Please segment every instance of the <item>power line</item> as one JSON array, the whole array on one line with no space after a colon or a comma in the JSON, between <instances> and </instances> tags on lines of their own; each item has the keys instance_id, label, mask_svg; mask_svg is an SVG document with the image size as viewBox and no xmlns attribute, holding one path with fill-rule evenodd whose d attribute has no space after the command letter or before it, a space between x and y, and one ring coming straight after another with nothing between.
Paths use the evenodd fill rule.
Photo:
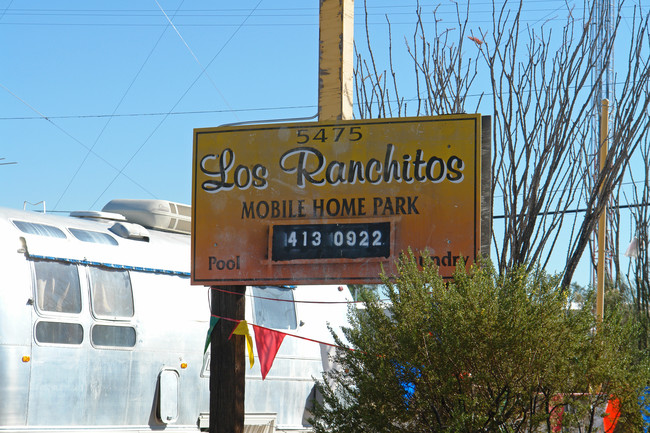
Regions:
<instances>
[{"instance_id":1,"label":"power line","mask_svg":"<svg viewBox=\"0 0 650 433\"><path fill-rule=\"evenodd\" d=\"M0 15L0 21L2 20L11 6L13 2L13 0L10 0L6 7L3 9L1 14Z\"/></svg>"},{"instance_id":2,"label":"power line","mask_svg":"<svg viewBox=\"0 0 650 433\"><path fill-rule=\"evenodd\" d=\"M104 18L157 18L161 15L151 9L8 9L4 10L6 16L16 17L87 18L97 17ZM243 25L252 27L261 26L281 27L288 26L318 26L318 7L305 7L303 8L269 8L259 9L255 15L257 20L284 18L314 18L313 22L304 23L248 22ZM455 16L458 12L452 4L447 5L414 3L409 5L391 5L367 6L369 17L381 17L381 21L368 23L372 25L385 25L384 16L397 16L412 15L416 9L426 10L434 7L437 16L451 15ZM190 9L178 12L176 18L211 18L230 19L246 16L250 10L243 8L216 8L214 9ZM150 27L167 25L164 23L124 23L116 22L110 23L80 22L8 22L4 21L1 25L29 25L103 26ZM534 15L529 19L522 17L521 22L537 21L536 14L562 9L575 11L584 10L584 6L568 4L563 1L539 1L537 7L525 7L525 13ZM472 19L474 23L491 22L492 2L472 2L473 8L468 7L460 10L460 14L468 12L474 16L487 18L484 19ZM176 22L176 26L195 27L215 27L234 26L239 27L240 23L184 23ZM393 25L413 25L412 21L406 22L392 22ZM361 16L366 14L361 5L356 8ZM435 21L426 21L425 24L433 24ZM560 4L558 8L554 7L553 3ZM363 25L359 20L355 25Z\"/></svg>"},{"instance_id":3,"label":"power line","mask_svg":"<svg viewBox=\"0 0 650 433\"><path fill-rule=\"evenodd\" d=\"M237 109L202 110L194 111L164 112L138 113L114 114L101 114L79 115L71 115L47 116L48 119L77 119L100 118L138 117L153 116L184 115L211 114L220 113L243 112L285 110L314 108L317 105L297 105L295 106L273 107L243 108ZM0 121L7 120L40 120L44 118L40 116L18 116L16 117L0 117Z\"/></svg>"},{"instance_id":4,"label":"power line","mask_svg":"<svg viewBox=\"0 0 650 433\"><path fill-rule=\"evenodd\" d=\"M81 169L85 164L91 152L95 147L103 134L114 117L112 116L107 116L107 120L102 129L101 129L92 146L86 154L84 158L78 166L76 171L71 178L56 202L54 208L57 208L60 202L67 192L81 170ZM112 114L114 115L122 104L134 84L138 78L162 39L167 30L166 26L159 36L157 40L126 89L123 93L120 99L113 110ZM184 1L183 0L177 8L181 7Z\"/></svg>"},{"instance_id":5,"label":"power line","mask_svg":"<svg viewBox=\"0 0 650 433\"><path fill-rule=\"evenodd\" d=\"M97 118L142 117L196 115L226 113L234 113L268 111L290 110L303 109L312 109L318 106L310 103L310 105L277 106L275 107L260 107L227 109L201 110L170 112L129 113L118 114L114 113L110 114L62 115L52 115L45 117L48 119L86 119ZM0 117L0 121L33 120L42 120L43 116L13 116L9 117ZM412 102L428 98L427 94L408 98L404 98L404 102ZM494 96L494 93L485 93L469 94L465 96L469 98L476 98L484 96ZM592 85L585 84L584 87L588 89ZM613 84L624 84L624 82L617 82ZM354 105L359 105L359 102L355 102Z\"/></svg>"},{"instance_id":6,"label":"power line","mask_svg":"<svg viewBox=\"0 0 650 433\"><path fill-rule=\"evenodd\" d=\"M116 170L119 170L112 163L92 150L93 149L75 137L66 130L36 109L26 101L14 93L1 83L0 82L0 87L40 116L43 119L47 121L65 135L77 143L91 152L110 167ZM155 197L155 195L126 174L123 174L125 177L143 190Z\"/></svg>"},{"instance_id":7,"label":"power line","mask_svg":"<svg viewBox=\"0 0 650 433\"><path fill-rule=\"evenodd\" d=\"M145 28L149 27L154 28L164 27L166 23L104 23L88 22L82 23L62 22L58 23L52 22L0 22L0 27L5 26L32 26L83 27L138 27ZM300 23L284 22L248 23L241 27L308 27L318 27L318 22L315 18L314 22L304 22ZM180 23L176 22L177 27L213 28L222 27L239 27L236 23ZM391 21L391 26L412 26L415 24L411 21ZM490 19L472 19L473 24L490 24L494 21ZM522 18L518 21L522 23L533 23L540 20L536 18ZM385 20L374 22L367 22L371 26L388 26ZM423 25L432 25L437 23L434 20L422 20ZM560 20L560 17L552 17L545 21L551 21ZM355 23L355 27L363 28L365 23Z\"/></svg>"},{"instance_id":8,"label":"power line","mask_svg":"<svg viewBox=\"0 0 650 433\"><path fill-rule=\"evenodd\" d=\"M173 105L168 112L170 114L174 110L196 83L204 74L225 48L235 37L242 28L246 22L255 12L263 0L259 0L255 7L251 9L249 14L240 24L237 28L224 43L207 65L188 87ZM122 173L135 157L148 142L158 129L165 121L169 115L169 114L166 114L154 128L152 131L124 165L120 171L106 187L91 206L91 209L93 207L112 185L117 179L120 173Z\"/></svg>"},{"instance_id":9,"label":"power line","mask_svg":"<svg viewBox=\"0 0 650 433\"><path fill-rule=\"evenodd\" d=\"M554 211L540 212L536 215L541 216L546 216L566 214L583 213L589 210L585 208L580 209L569 209L558 211ZM650 206L650 203L641 203L639 204L632 204L624 205L608 206L609 209L618 209L616 210L625 209L638 208L642 207L646 207ZM492 217L492 219L503 219L509 216L507 215L497 215Z\"/></svg>"}]
</instances>

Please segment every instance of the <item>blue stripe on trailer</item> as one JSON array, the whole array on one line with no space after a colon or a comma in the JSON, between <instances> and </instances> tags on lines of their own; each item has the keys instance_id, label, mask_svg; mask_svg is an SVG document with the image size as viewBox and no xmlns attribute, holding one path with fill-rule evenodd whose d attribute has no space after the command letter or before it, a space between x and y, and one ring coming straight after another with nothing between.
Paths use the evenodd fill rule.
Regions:
<instances>
[{"instance_id":1,"label":"blue stripe on trailer","mask_svg":"<svg viewBox=\"0 0 650 433\"><path fill-rule=\"evenodd\" d=\"M189 277L192 275L188 272L177 271L154 268L124 265L84 260L59 257L29 254L29 258L43 260L56 261L68 263L77 264L96 266L100 266L113 269L127 270L170 275Z\"/></svg>"}]
</instances>

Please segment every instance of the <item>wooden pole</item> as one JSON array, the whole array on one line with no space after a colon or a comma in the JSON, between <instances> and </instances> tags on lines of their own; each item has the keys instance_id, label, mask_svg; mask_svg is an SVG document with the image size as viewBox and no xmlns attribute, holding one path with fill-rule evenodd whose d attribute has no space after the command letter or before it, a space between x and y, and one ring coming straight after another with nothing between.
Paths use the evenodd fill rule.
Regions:
<instances>
[{"instance_id":1,"label":"wooden pole","mask_svg":"<svg viewBox=\"0 0 650 433\"><path fill-rule=\"evenodd\" d=\"M319 25L319 78L318 109L320 121L326 120L353 119L353 38L354 0L320 0Z\"/></svg>"},{"instance_id":2,"label":"wooden pole","mask_svg":"<svg viewBox=\"0 0 650 433\"><path fill-rule=\"evenodd\" d=\"M596 315L598 320L602 321L604 317L604 303L605 281L605 253L606 233L607 211L607 206L606 204L601 213L598 226L598 251L597 274L597 286ZM601 106L600 133L600 143L599 154L600 168L601 174L604 169L608 148L608 109L609 107L607 99L603 99Z\"/></svg>"},{"instance_id":3,"label":"wooden pole","mask_svg":"<svg viewBox=\"0 0 650 433\"><path fill-rule=\"evenodd\" d=\"M232 321L222 319L216 324L211 336L210 387L210 418L209 429L210 433L243 433L244 429L245 356L245 337L240 335L234 335L228 340L229 335L237 324ZM245 318L245 286L220 286L222 290L211 290L211 308L212 314L221 317L241 320ZM223 293L226 291L235 293Z\"/></svg>"},{"instance_id":4,"label":"wooden pole","mask_svg":"<svg viewBox=\"0 0 650 433\"><path fill-rule=\"evenodd\" d=\"M319 78L319 120L352 119L353 83L353 0L321 0L320 5ZM245 342L243 336L237 335L227 340L236 323L221 319L214 328L211 337L210 392L210 433L243 433L244 425L245 356ZM222 286L224 290L235 294L212 290L211 313L217 316L240 320L245 319L245 286Z\"/></svg>"}]
</instances>

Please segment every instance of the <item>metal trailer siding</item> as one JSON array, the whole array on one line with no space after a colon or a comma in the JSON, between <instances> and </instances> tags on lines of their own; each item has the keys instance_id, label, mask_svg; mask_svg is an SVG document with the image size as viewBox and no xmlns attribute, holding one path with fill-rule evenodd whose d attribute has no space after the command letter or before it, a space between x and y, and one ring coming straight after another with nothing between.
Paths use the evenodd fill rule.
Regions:
<instances>
[{"instance_id":1,"label":"metal trailer siding","mask_svg":"<svg viewBox=\"0 0 650 433\"><path fill-rule=\"evenodd\" d=\"M0 292L0 431L24 431L92 427L115 427L147 430L165 428L165 424L156 419L159 390L158 378L163 369L178 371L178 416L169 429L196 431L199 412L208 410L209 397L208 379L200 377L203 344L209 315L205 288L190 286L188 277L158 273L130 271L135 313L133 319L123 322L136 330L136 345L127 349L94 347L89 338L93 325L112 322L98 319L91 312L86 266L78 266L80 280L82 309L80 314L43 312L34 306L32 265L21 248L25 239L30 253L58 257L114 257L123 264L159 265L163 270L173 263L176 270L188 269L189 236L153 232L148 243L118 238L119 246L115 247L82 243L68 235L68 239L48 239L20 232L12 223L11 219L47 224L62 228L73 227L105 233L111 224L2 209L0 216L0 259L2 263L2 279ZM34 342L34 330L39 322L51 320L77 323L83 327L83 342L77 346ZM23 356L30 356L28 363L23 361Z\"/></svg>"},{"instance_id":2,"label":"metal trailer siding","mask_svg":"<svg viewBox=\"0 0 650 433\"><path fill-rule=\"evenodd\" d=\"M0 400L0 425L6 424L25 425L27 409L31 363L22 361L24 356L31 357L32 328L31 323L31 316L33 308L28 302L31 297L31 277L29 265L23 256L17 253L21 245L17 237L9 235L14 233L15 229L8 221L0 219L0 240L2 244L0 250Z\"/></svg>"},{"instance_id":3,"label":"metal trailer siding","mask_svg":"<svg viewBox=\"0 0 650 433\"><path fill-rule=\"evenodd\" d=\"M189 278L133 271L130 274L133 291L134 318L124 323L135 327L136 340L134 348L125 349L94 347L89 336L94 325L108 322L99 320L91 314L86 278L82 278L82 313L70 320L81 323L85 332L81 346L64 346L35 343L33 354L28 426L136 426L144 429L161 428L166 425L156 418L159 373L165 369L177 371L179 380L178 418L174 420L174 427L184 427L189 430L196 430L198 416L202 409L208 410L207 405L208 380L200 378L201 355L200 348L203 344L209 311L206 306L205 288L189 286ZM184 362L189 368L180 368ZM52 400L51 395L60 395Z\"/></svg>"},{"instance_id":4,"label":"metal trailer siding","mask_svg":"<svg viewBox=\"0 0 650 433\"><path fill-rule=\"evenodd\" d=\"M107 230L114 223L0 209L0 258L2 269L0 285L0 433L16 432L145 431L158 430L199 432L199 419L209 413L209 376L205 372L203 349L210 315L209 288L191 285L189 277L190 236L151 230L149 242L120 238ZM274 418L276 430L308 431L307 416L314 393L313 377L320 377L325 363L318 343L295 338L285 338L266 380L262 381L257 358L252 369L247 367L245 409L247 417ZM35 291L33 261L28 255L57 260L82 261L77 264L81 293L81 312L77 314L42 311L34 305ZM134 316L125 320L98 317L91 311L88 261L128 266L133 295ZM346 305L325 307L315 304L296 304L297 328L280 331L323 341L332 341L325 325L328 320L336 327L345 321ZM83 328L83 340L77 345L48 344L35 341L35 329L39 322L49 320L76 323ZM90 336L94 326L107 324L134 327L136 344L132 348L100 347L93 345ZM322 299L345 301L348 293L335 286L299 287L294 292L296 301ZM22 233L11 222L12 218L56 226L68 234L68 239L56 239ZM69 227L108 233L118 241L118 246L85 243L73 238L68 231ZM167 392L178 394L168 402L176 406L175 417L166 424L158 418L160 396ZM246 318L255 324L255 301L247 295ZM172 383L161 388L160 377L162 372ZM30 356L28 363L23 361L23 356Z\"/></svg>"}]
</instances>

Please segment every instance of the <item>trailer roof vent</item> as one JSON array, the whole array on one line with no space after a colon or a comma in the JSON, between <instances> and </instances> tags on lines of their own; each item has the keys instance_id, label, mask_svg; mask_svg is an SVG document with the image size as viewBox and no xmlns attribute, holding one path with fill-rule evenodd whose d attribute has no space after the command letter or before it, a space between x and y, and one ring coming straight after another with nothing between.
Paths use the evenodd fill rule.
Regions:
<instances>
[{"instance_id":1,"label":"trailer roof vent","mask_svg":"<svg viewBox=\"0 0 650 433\"><path fill-rule=\"evenodd\" d=\"M149 228L186 234L190 234L191 226L191 207L187 205L163 200L144 200L119 199L113 200L106 204L102 210L104 212L116 213L124 216L127 221L138 224Z\"/></svg>"},{"instance_id":2,"label":"trailer roof vent","mask_svg":"<svg viewBox=\"0 0 650 433\"><path fill-rule=\"evenodd\" d=\"M115 234L125 239L140 240L145 242L149 242L149 233L147 229L138 224L122 222L116 222L109 230Z\"/></svg>"},{"instance_id":3,"label":"trailer roof vent","mask_svg":"<svg viewBox=\"0 0 650 433\"><path fill-rule=\"evenodd\" d=\"M120 221L126 221L126 219L123 215L116 213L98 211L94 211L90 210L91 211L74 211L70 212L70 216L85 219L100 219Z\"/></svg>"}]
</instances>

